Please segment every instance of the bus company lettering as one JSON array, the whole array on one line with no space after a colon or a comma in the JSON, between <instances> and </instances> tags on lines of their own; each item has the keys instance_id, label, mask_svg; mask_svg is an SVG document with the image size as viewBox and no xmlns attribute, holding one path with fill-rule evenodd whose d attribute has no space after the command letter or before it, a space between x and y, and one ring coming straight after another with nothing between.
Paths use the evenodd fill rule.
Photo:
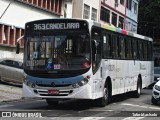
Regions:
<instances>
[{"instance_id":1,"label":"bus company lettering","mask_svg":"<svg viewBox=\"0 0 160 120\"><path fill-rule=\"evenodd\" d=\"M79 29L80 28L80 24L78 23L47 23L45 24L34 24L34 30L49 30L62 29L62 30L65 29Z\"/></svg>"},{"instance_id":2,"label":"bus company lettering","mask_svg":"<svg viewBox=\"0 0 160 120\"><path fill-rule=\"evenodd\" d=\"M108 68L109 71L115 71L115 65L109 65Z\"/></svg>"}]
</instances>

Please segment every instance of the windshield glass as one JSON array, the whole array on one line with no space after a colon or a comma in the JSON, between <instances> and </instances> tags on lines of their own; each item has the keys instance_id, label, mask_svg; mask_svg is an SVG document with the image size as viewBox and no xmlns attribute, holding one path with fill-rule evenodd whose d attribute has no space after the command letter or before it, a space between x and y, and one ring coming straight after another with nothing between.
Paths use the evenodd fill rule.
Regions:
<instances>
[{"instance_id":1,"label":"windshield glass","mask_svg":"<svg viewBox=\"0 0 160 120\"><path fill-rule=\"evenodd\" d=\"M86 34L79 33L71 34L67 34L67 36L64 32L64 34L48 35L50 36L44 35L35 35L26 37L26 45L27 47L25 49L25 60L24 65L25 69L38 70L49 70L47 71L54 70L76 70L85 69L90 67L90 40L88 35Z\"/></svg>"}]
</instances>

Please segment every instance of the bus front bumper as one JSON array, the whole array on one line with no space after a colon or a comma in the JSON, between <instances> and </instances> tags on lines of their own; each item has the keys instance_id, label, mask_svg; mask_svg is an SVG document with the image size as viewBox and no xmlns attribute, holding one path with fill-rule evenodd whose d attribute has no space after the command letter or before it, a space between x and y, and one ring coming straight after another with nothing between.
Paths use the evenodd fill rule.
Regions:
<instances>
[{"instance_id":1,"label":"bus front bumper","mask_svg":"<svg viewBox=\"0 0 160 120\"><path fill-rule=\"evenodd\" d=\"M70 89L66 87L65 89L65 87L57 88L31 88L25 84L23 82L23 97L28 98L42 98L47 99L45 98L66 99L92 99L92 90L90 85L88 84L87 84L83 86L78 88L74 88ZM52 93L51 95L49 91L52 91Z\"/></svg>"}]
</instances>

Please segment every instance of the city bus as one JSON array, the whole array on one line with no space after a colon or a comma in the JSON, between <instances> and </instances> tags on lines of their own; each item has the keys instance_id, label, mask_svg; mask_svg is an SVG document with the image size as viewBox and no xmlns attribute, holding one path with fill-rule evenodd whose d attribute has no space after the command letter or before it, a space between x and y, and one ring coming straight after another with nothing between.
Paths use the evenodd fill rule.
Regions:
<instances>
[{"instance_id":1,"label":"city bus","mask_svg":"<svg viewBox=\"0 0 160 120\"><path fill-rule=\"evenodd\" d=\"M75 19L45 19L43 20L39 20L26 23L25 27L24 44L24 72L25 74L23 86L23 97L46 99L46 102L50 105L55 105L64 100L73 99L84 99L95 100L99 106L106 106L111 100L112 96L129 92L135 97L139 97L141 93L141 89L146 87L153 82L153 68L152 39L147 37L132 33L126 31L106 24L102 24L91 20ZM19 53L19 46L18 39L16 52Z\"/></svg>"}]
</instances>

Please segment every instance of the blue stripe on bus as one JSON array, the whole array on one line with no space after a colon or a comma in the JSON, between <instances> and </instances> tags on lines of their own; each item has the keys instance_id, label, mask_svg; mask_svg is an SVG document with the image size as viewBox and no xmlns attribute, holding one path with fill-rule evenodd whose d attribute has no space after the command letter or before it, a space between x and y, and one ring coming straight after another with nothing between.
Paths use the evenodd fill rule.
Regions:
<instances>
[{"instance_id":1,"label":"blue stripe on bus","mask_svg":"<svg viewBox=\"0 0 160 120\"><path fill-rule=\"evenodd\" d=\"M59 85L72 84L77 83L85 78L82 76L82 75L74 77L66 78L56 78L58 79L50 78L42 78L34 77L27 75L26 78L27 80L35 84L38 84L51 85L52 81L53 83L54 81L55 85Z\"/></svg>"}]
</instances>

